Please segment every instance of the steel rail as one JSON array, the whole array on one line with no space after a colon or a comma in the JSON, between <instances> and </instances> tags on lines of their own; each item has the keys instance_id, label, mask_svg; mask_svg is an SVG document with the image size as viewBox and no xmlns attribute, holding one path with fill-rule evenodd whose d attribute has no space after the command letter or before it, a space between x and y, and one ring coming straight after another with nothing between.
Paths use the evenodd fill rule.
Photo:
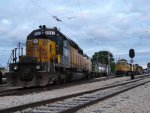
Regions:
<instances>
[{"instance_id":1,"label":"steel rail","mask_svg":"<svg viewBox=\"0 0 150 113\"><path fill-rule=\"evenodd\" d=\"M142 80L146 78L150 78L149 76L147 77L141 78L137 80L133 80L117 84L104 87L96 89L83 92L74 94L68 95L61 97L59 97L51 99L41 101L37 102L35 102L23 105L11 107L12 108L1 109L0 112L5 113L9 113L10 111L13 112L20 111L24 109L31 108L39 106L48 104L52 103L66 99L67 99L78 96L86 94L89 94L94 92L103 90L115 87L122 85L123 85L136 82ZM82 108L80 107L78 106L78 108ZM145 84L144 82L143 84ZM77 109L76 107L75 109ZM66 110L65 112L67 112Z\"/></svg>"},{"instance_id":2,"label":"steel rail","mask_svg":"<svg viewBox=\"0 0 150 113\"><path fill-rule=\"evenodd\" d=\"M38 88L25 88L27 89L23 88L18 88L14 89L2 90L0 92L0 97L5 96L22 95L21 94L23 95L26 94L33 92L31 93L35 92L36 94L36 92L45 91L47 90L48 91L56 89L59 89L69 87L76 85L78 85L86 83L90 83L94 82L103 81L115 78L119 78L117 77L112 76L112 77L107 78L106 76L106 78L102 78L97 80L98 79L94 80L84 81L85 80L81 81L78 81L71 83L62 84L60 87L60 85L50 86ZM144 76L138 76L134 79L144 78L142 77L147 77L147 75L142 75ZM127 79L126 81L128 81Z\"/></svg>"}]
</instances>

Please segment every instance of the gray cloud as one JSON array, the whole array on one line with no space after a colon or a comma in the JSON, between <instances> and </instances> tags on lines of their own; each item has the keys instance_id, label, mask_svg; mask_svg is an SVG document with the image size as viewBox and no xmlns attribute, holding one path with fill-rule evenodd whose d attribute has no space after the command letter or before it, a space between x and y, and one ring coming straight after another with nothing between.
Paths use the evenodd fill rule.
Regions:
<instances>
[{"instance_id":1,"label":"gray cloud","mask_svg":"<svg viewBox=\"0 0 150 113\"><path fill-rule=\"evenodd\" d=\"M4 66L7 60L5 57L9 55L6 51L5 55L2 51L3 49L8 51L12 48L16 47L18 42L25 42L27 35L34 29L38 28L38 26L44 24L48 27L53 27L55 26L61 29L64 34L78 43L85 52L87 54L91 57L94 52L101 50L110 50L117 58L121 53L121 57L129 58L128 55L128 50L133 47L137 53L141 52L145 52L145 53L137 54L137 58L135 61L144 65L150 60L149 58L150 54L149 50L150 30L150 16L149 12L150 8L149 6L150 2L149 0L140 1L134 0L131 1L127 0L102 0L100 1L96 0L92 1L88 0L80 0L80 8L77 0L73 0L69 1L62 0L56 1L58 0L31 0L34 1L41 6L40 7L33 3L29 0L10 0L8 1L0 1L1 5L0 10L1 15L0 16L0 25L1 23L0 32L0 49L1 47L0 53L3 54L3 57L0 57L2 63ZM57 16L62 19L62 23L56 22L51 16ZM67 17L77 17L72 19L68 19ZM124 2L127 1L128 5L129 6Z\"/></svg>"}]
</instances>

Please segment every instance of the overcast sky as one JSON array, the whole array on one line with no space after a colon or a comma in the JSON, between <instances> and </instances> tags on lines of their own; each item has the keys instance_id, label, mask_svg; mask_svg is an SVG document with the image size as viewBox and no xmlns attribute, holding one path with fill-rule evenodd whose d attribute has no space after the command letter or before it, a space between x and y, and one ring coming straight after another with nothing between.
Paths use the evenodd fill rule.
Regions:
<instances>
[{"instance_id":1,"label":"overcast sky","mask_svg":"<svg viewBox=\"0 0 150 113\"><path fill-rule=\"evenodd\" d=\"M50 28L55 26L60 28L61 32L76 42L84 51L87 55L92 56L96 51L105 50L109 50L114 56L116 60L123 58L130 60L128 53L131 48L135 49L135 55L134 61L139 64L145 67L148 61L150 62L150 10L150 0L88 0L0 0L0 64L5 66L9 58L12 49L17 46L18 42L25 43L26 37L32 30L37 29L39 25L45 25ZM62 22L58 22L51 16L56 16L63 21Z\"/></svg>"}]
</instances>

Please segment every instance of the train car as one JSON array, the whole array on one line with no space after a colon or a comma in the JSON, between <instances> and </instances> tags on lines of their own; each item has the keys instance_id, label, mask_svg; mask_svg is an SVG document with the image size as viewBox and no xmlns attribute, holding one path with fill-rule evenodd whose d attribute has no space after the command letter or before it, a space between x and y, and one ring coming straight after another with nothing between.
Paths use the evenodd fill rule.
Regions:
<instances>
[{"instance_id":1,"label":"train car","mask_svg":"<svg viewBox=\"0 0 150 113\"><path fill-rule=\"evenodd\" d=\"M143 69L142 73L144 74L148 74L148 71L146 67L145 69Z\"/></svg>"},{"instance_id":2,"label":"train car","mask_svg":"<svg viewBox=\"0 0 150 113\"><path fill-rule=\"evenodd\" d=\"M130 64L127 63L127 60L123 59L119 60L118 60L116 64L116 69L115 73L118 77L119 74L120 76L124 75L128 75L131 68L130 69Z\"/></svg>"},{"instance_id":3,"label":"train car","mask_svg":"<svg viewBox=\"0 0 150 113\"><path fill-rule=\"evenodd\" d=\"M107 75L107 71L108 67L107 65L99 63L100 62L93 62L92 65L92 70L94 77L106 76Z\"/></svg>"},{"instance_id":4,"label":"train car","mask_svg":"<svg viewBox=\"0 0 150 113\"><path fill-rule=\"evenodd\" d=\"M15 48L12 55L13 62L9 64L9 71L6 75L8 84L12 86L30 87L35 86L45 86L52 83L57 83L57 84L66 82L67 81L77 80L85 78L87 78L89 72L90 74L91 68L91 61L89 57L83 53L83 51L75 42L64 35L55 27L56 28L48 28L47 29L45 25L39 27L39 29L34 30L27 36L26 47L26 55L21 54L21 56L19 53L19 60L17 62L16 52L18 49L20 54L23 53L20 48Z\"/></svg>"},{"instance_id":5,"label":"train car","mask_svg":"<svg viewBox=\"0 0 150 113\"><path fill-rule=\"evenodd\" d=\"M137 64L134 64L133 68L134 67L133 69L135 70L133 70L135 75L139 75L142 74L143 68Z\"/></svg>"}]
</instances>

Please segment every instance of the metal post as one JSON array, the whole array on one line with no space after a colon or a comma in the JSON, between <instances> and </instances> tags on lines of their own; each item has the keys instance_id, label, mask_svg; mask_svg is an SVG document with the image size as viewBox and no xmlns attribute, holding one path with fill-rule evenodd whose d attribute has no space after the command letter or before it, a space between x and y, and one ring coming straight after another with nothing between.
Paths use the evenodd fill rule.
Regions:
<instances>
[{"instance_id":1,"label":"metal post","mask_svg":"<svg viewBox=\"0 0 150 113\"><path fill-rule=\"evenodd\" d=\"M97 54L97 58L96 69L96 77L98 74L98 56Z\"/></svg>"},{"instance_id":2,"label":"metal post","mask_svg":"<svg viewBox=\"0 0 150 113\"><path fill-rule=\"evenodd\" d=\"M132 70L131 79L134 79L134 75L133 62L133 58L131 58L131 62Z\"/></svg>"},{"instance_id":3,"label":"metal post","mask_svg":"<svg viewBox=\"0 0 150 113\"><path fill-rule=\"evenodd\" d=\"M107 55L108 59L108 75L107 76L111 75L110 74L110 54L108 50L108 57Z\"/></svg>"},{"instance_id":4,"label":"metal post","mask_svg":"<svg viewBox=\"0 0 150 113\"><path fill-rule=\"evenodd\" d=\"M133 71L133 59L131 57L131 71Z\"/></svg>"},{"instance_id":5,"label":"metal post","mask_svg":"<svg viewBox=\"0 0 150 113\"><path fill-rule=\"evenodd\" d=\"M17 51L17 48L15 48L15 64L17 61L16 62L17 59L17 53L16 55Z\"/></svg>"},{"instance_id":6,"label":"metal post","mask_svg":"<svg viewBox=\"0 0 150 113\"><path fill-rule=\"evenodd\" d=\"M19 59L20 53L20 45L21 43L19 41L19 46L18 57Z\"/></svg>"},{"instance_id":7,"label":"metal post","mask_svg":"<svg viewBox=\"0 0 150 113\"><path fill-rule=\"evenodd\" d=\"M21 49L21 56L23 56L23 46Z\"/></svg>"},{"instance_id":8,"label":"metal post","mask_svg":"<svg viewBox=\"0 0 150 113\"><path fill-rule=\"evenodd\" d=\"M12 51L13 62L14 64L14 48Z\"/></svg>"}]
</instances>

